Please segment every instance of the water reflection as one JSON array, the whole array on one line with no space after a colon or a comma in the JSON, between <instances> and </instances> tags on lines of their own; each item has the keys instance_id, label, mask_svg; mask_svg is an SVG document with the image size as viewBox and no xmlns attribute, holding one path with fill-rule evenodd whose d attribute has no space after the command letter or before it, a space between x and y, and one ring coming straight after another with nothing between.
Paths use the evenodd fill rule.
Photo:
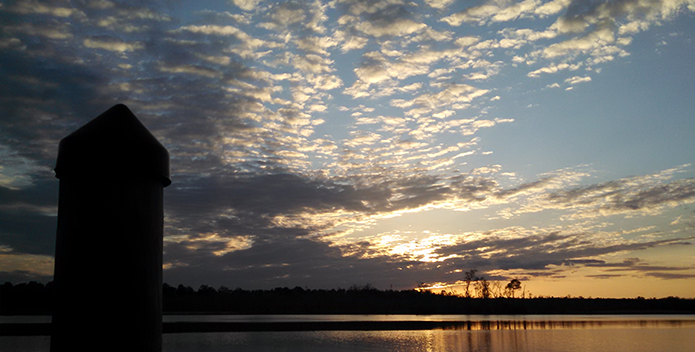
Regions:
<instances>
[{"instance_id":1,"label":"water reflection","mask_svg":"<svg viewBox=\"0 0 695 352\"><path fill-rule=\"evenodd\" d=\"M564 329L590 329L613 328L645 328L652 329L665 328L695 327L695 320L684 320L680 319L662 320L643 319L641 320L598 320L576 321L535 321L531 320L513 321L479 321L451 322L451 324L442 328L445 330L472 330L476 331L483 330L541 330Z\"/></svg>"},{"instance_id":2,"label":"water reflection","mask_svg":"<svg viewBox=\"0 0 695 352\"><path fill-rule=\"evenodd\" d=\"M458 351L495 352L586 352L645 352L660 351L681 352L692 351L692 347L695 343L695 329L561 329L557 330L476 330L367 331L271 332L179 334L169 334L164 336L164 352L184 352L195 351L200 352L247 351L251 352L274 351L301 352L310 351L371 351L438 352Z\"/></svg>"},{"instance_id":3,"label":"water reflection","mask_svg":"<svg viewBox=\"0 0 695 352\"><path fill-rule=\"evenodd\" d=\"M265 331L198 333L170 333L163 336L163 352L242 352L285 351L289 352L324 351L368 351L439 352L443 351L512 352L581 352L585 351L636 352L668 351L673 352L691 352L695 343L695 315L668 315L662 316L640 315L627 316L595 315L573 316L492 315L486 316L459 315L443 316L415 316L393 315L389 316L184 316L177 317L168 316L168 322L181 321L220 324L249 324L311 322L328 325L346 321L398 323L408 322L433 324L434 328L417 330L337 331ZM0 336L0 351L26 352L31 351L48 351L49 336ZM4 317L0 323L37 323L45 320L33 318L26 320L18 317Z\"/></svg>"},{"instance_id":4,"label":"water reflection","mask_svg":"<svg viewBox=\"0 0 695 352\"><path fill-rule=\"evenodd\" d=\"M261 323L344 322L426 322L439 323L434 328L461 330L520 330L543 329L595 329L608 327L613 328L667 328L690 327L695 326L695 315L166 315L162 317L164 323L186 322L191 323ZM28 324L51 323L51 316L0 316L0 324Z\"/></svg>"},{"instance_id":5,"label":"water reflection","mask_svg":"<svg viewBox=\"0 0 695 352\"><path fill-rule=\"evenodd\" d=\"M440 352L444 351L489 352L534 352L538 351L555 352L609 352L642 352L663 351L680 352L691 351L695 343L695 316L690 315L676 316L607 316L588 315L580 316L346 316L339 320L334 316L302 316L304 322L366 321L399 322L405 321L443 323L439 328L427 330L356 331L237 332L227 333L165 334L164 339L164 352L198 351L203 352L242 351L258 352L267 351L365 351ZM255 317L254 322L290 321L287 317Z\"/></svg>"}]
</instances>

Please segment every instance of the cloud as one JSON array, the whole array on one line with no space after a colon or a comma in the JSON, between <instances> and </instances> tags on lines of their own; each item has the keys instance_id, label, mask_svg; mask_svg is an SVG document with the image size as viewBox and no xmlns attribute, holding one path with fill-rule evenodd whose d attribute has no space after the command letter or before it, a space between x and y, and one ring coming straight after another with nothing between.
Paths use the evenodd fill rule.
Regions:
<instances>
[{"instance_id":1,"label":"cloud","mask_svg":"<svg viewBox=\"0 0 695 352\"><path fill-rule=\"evenodd\" d=\"M0 271L0 282L10 282L15 284L28 282L33 281L44 283L47 283L53 280L53 274L44 274L38 273L34 270L17 270L13 271Z\"/></svg>"},{"instance_id":2,"label":"cloud","mask_svg":"<svg viewBox=\"0 0 695 352\"><path fill-rule=\"evenodd\" d=\"M566 14L559 18L555 25L563 32L574 32L595 24L606 27L615 23L616 19L621 18L625 18L630 22L640 19L651 22L667 19L673 16L684 8L692 9L693 5L690 1L674 0L659 0L647 2L642 2L638 0L629 0L618 2L593 2L587 3L574 0L569 5Z\"/></svg>"},{"instance_id":3,"label":"cloud","mask_svg":"<svg viewBox=\"0 0 695 352\"><path fill-rule=\"evenodd\" d=\"M343 43L340 49L344 52L347 52L351 50L360 49L365 47L369 41L369 39L364 37L354 36L347 36L343 31L337 31L336 36L341 39L338 40Z\"/></svg>"},{"instance_id":4,"label":"cloud","mask_svg":"<svg viewBox=\"0 0 695 352\"><path fill-rule=\"evenodd\" d=\"M445 9L455 1L456 0L425 0L426 4L434 8L441 10Z\"/></svg>"},{"instance_id":5,"label":"cloud","mask_svg":"<svg viewBox=\"0 0 695 352\"><path fill-rule=\"evenodd\" d=\"M6 246L13 255L26 254L51 256L54 252L56 225L57 195L58 186L56 180L48 178L36 182L31 186L16 190L0 187L0 246Z\"/></svg>"},{"instance_id":6,"label":"cloud","mask_svg":"<svg viewBox=\"0 0 695 352\"><path fill-rule=\"evenodd\" d=\"M173 32L186 32L209 35L228 36L235 36L240 42L240 46L244 49L253 50L262 47L276 47L280 44L255 38L254 38L234 26L204 25L189 25L181 27Z\"/></svg>"},{"instance_id":7,"label":"cloud","mask_svg":"<svg viewBox=\"0 0 695 352\"><path fill-rule=\"evenodd\" d=\"M502 9L492 17L492 21L497 22L504 22L514 20L527 14L535 11L540 1L534 0L525 0L520 2L516 3Z\"/></svg>"},{"instance_id":8,"label":"cloud","mask_svg":"<svg viewBox=\"0 0 695 352\"><path fill-rule=\"evenodd\" d=\"M354 15L373 14L381 12L385 10L394 8L399 9L405 2L401 0L373 1L369 0L339 0L338 3L343 4L347 7L347 12Z\"/></svg>"},{"instance_id":9,"label":"cloud","mask_svg":"<svg viewBox=\"0 0 695 352\"><path fill-rule=\"evenodd\" d=\"M97 49L101 49L110 51L121 52L132 51L141 49L145 46L138 42L128 43L113 37L102 36L100 37L96 37L84 39L83 43L85 47L90 48Z\"/></svg>"},{"instance_id":10,"label":"cloud","mask_svg":"<svg viewBox=\"0 0 695 352\"><path fill-rule=\"evenodd\" d=\"M390 102L392 106L403 108L413 108L406 112L406 115L412 115L416 117L433 111L439 108L453 105L466 106L462 104L470 103L474 99L487 93L488 90L476 88L472 86L463 84L449 85L444 89L437 93L425 94L418 96L413 99L408 101L401 99L395 99Z\"/></svg>"},{"instance_id":11,"label":"cloud","mask_svg":"<svg viewBox=\"0 0 695 352\"><path fill-rule=\"evenodd\" d=\"M25 51L5 51L0 60L0 66L3 71L12 73L0 76L0 119L3 125L3 154L3 174L11 172L9 187L16 188L11 184L23 179L23 183L34 183L36 178L52 177L49 170L54 162L55 152L54 146L69 130L74 123L66 116L58 112L63 109L78 112L90 112L99 96L99 87L107 82L106 75L87 68L72 60L53 62L29 49ZM72 59L70 51L66 57Z\"/></svg>"},{"instance_id":12,"label":"cloud","mask_svg":"<svg viewBox=\"0 0 695 352\"><path fill-rule=\"evenodd\" d=\"M41 37L51 39L65 40L72 38L71 27L67 24L51 21L50 22L41 24L25 23L15 25L5 26L4 28L7 32L24 35Z\"/></svg>"},{"instance_id":13,"label":"cloud","mask_svg":"<svg viewBox=\"0 0 695 352\"><path fill-rule=\"evenodd\" d=\"M695 179L684 179L670 180L676 173L682 171L687 166L666 170L655 174L638 177L627 178L581 187L553 191L535 199L528 205L528 209L567 209L572 209L573 213L570 218L578 218L607 216L632 213L657 214L665 209L675 207L681 204L689 204L695 201Z\"/></svg>"},{"instance_id":14,"label":"cloud","mask_svg":"<svg viewBox=\"0 0 695 352\"><path fill-rule=\"evenodd\" d=\"M647 30L651 24L649 22L640 20L636 20L631 22L624 24L619 27L618 32L621 35L638 33L638 32Z\"/></svg>"},{"instance_id":15,"label":"cloud","mask_svg":"<svg viewBox=\"0 0 695 352\"><path fill-rule=\"evenodd\" d=\"M253 226L256 234L267 233L254 239L254 245L247 249L239 249L217 257L208 254L220 250L217 243L207 243L207 247L196 246L187 249L173 243L167 244L167 254L191 265L174 265L165 275L172 278L201 270L202 278L210 277L213 282L221 277L228 279L242 277L256 287L269 285L270 283L296 280L297 275L302 275L314 287L322 287L358 277L371 279L374 266L380 268L380 273L387 276L394 275L390 280L398 286L404 285L418 277L433 279L431 272L419 272L429 265L419 259L433 258L432 247L423 242L420 246L423 250L429 248L430 256L410 258L410 252L399 252L396 246L393 251L384 251L390 247L359 246L348 243L323 247L328 244L298 239L302 249L287 246L296 242L286 237L290 228L281 229L276 227L282 223L287 227L295 221L276 223L273 227L263 225L264 219L275 218L267 215L260 218L250 216L258 209L269 215L275 213L291 219L292 207L298 211L310 211L313 215L302 220L310 223L321 216L321 212L315 213L310 209L319 210L314 199L328 201L333 198L330 194L341 197L358 196L352 209L343 209L361 212L406 209L417 207L455 195L466 201L479 202L481 198L476 193L485 193L489 186L471 179L462 180L451 187L431 187L435 179L414 179L400 184L399 191L400 196L394 198L393 193L373 192L378 188L364 192L353 193L358 189L351 190L343 187L325 189L328 193L320 197L306 192L313 192L314 188L302 181L302 191L297 193L286 189L288 179L274 177L266 179L257 179L252 182L262 182L264 187L257 187L246 184L229 183L244 192L253 191L247 195L211 190L211 194L225 194L231 197L223 197L235 204L246 200L258 203L258 207L249 203L239 206L226 217L235 224L227 223L221 228L234 229L240 233L247 233L246 226ZM274 195L276 204L281 208L266 208L258 191ZM194 212L202 210L192 203L190 209L180 209L181 213L197 218L201 215ZM338 281L327 279L324 273L327 267L324 262L331 262L330 269L332 273L340 273ZM288 194L286 203L281 193L273 192L273 184L282 185ZM294 228L297 238L308 235L303 229L312 228L305 225ZM298 193L307 201L308 208L296 203ZM347 204L342 200L336 204L327 203L322 208L328 210L339 204ZM294 255L308 248L314 248L311 255ZM206 207L216 203L215 198L206 197ZM216 267L223 268L226 273L213 276ZM285 210L282 204L296 204ZM412 268L400 275L406 265ZM191 200L204 198L197 194ZM210 187L196 187L196 189L210 189ZM178 200L176 204L189 204ZM446 276L433 278L445 280ZM202 267L198 263L209 263ZM475 265L475 261L466 264Z\"/></svg>"},{"instance_id":16,"label":"cloud","mask_svg":"<svg viewBox=\"0 0 695 352\"><path fill-rule=\"evenodd\" d=\"M287 1L276 4L270 4L266 12L266 17L270 22L259 23L259 26L266 29L282 32L285 31L295 31L308 30L317 33L324 33L326 29L323 24L327 19L325 12L326 6L317 1L312 3L299 1Z\"/></svg>"},{"instance_id":17,"label":"cloud","mask_svg":"<svg viewBox=\"0 0 695 352\"><path fill-rule=\"evenodd\" d=\"M460 46L464 47L473 45L480 41L480 37L470 36L464 36L456 39L455 43Z\"/></svg>"},{"instance_id":18,"label":"cloud","mask_svg":"<svg viewBox=\"0 0 695 352\"><path fill-rule=\"evenodd\" d=\"M401 37L413 34L422 31L429 26L416 19L410 8L411 4L406 5L405 2L399 0L379 1L351 0L341 1L338 3L343 5L347 14L341 17L339 22L351 31L355 31L360 32L364 35L377 38L386 37Z\"/></svg>"},{"instance_id":19,"label":"cloud","mask_svg":"<svg viewBox=\"0 0 695 352\"><path fill-rule=\"evenodd\" d=\"M534 230L521 228L510 228L475 234L469 234L454 245L444 246L437 250L436 254L453 262L447 267L454 268L466 268L455 262L465 262L466 266L488 270L492 268L498 268L504 270L514 270L518 269L533 270L553 269L559 266L576 265L597 266L597 263L606 263L589 258L609 254L636 251L672 243L677 240L664 240L641 242L607 244L593 241L603 237L598 234L584 233L570 233L554 232L537 234ZM628 262L618 265L630 267L626 270L634 270L640 266L634 266ZM689 268L673 268L677 270L689 270Z\"/></svg>"},{"instance_id":20,"label":"cloud","mask_svg":"<svg viewBox=\"0 0 695 352\"><path fill-rule=\"evenodd\" d=\"M507 37L532 42L544 39L552 39L557 36L557 32L553 30L537 31L530 29L517 29L507 28L500 31L500 33Z\"/></svg>"},{"instance_id":21,"label":"cloud","mask_svg":"<svg viewBox=\"0 0 695 352\"><path fill-rule=\"evenodd\" d=\"M532 71L527 74L527 76L535 78L540 76L540 74L545 73L555 73L562 70L574 70L578 69L581 65L571 65L566 63L563 63L555 65L555 64Z\"/></svg>"},{"instance_id":22,"label":"cloud","mask_svg":"<svg viewBox=\"0 0 695 352\"><path fill-rule=\"evenodd\" d=\"M309 72L315 74L328 73L334 71L332 65L334 61L319 55L312 54L302 55L295 55L291 54L293 55L288 55L291 65L297 69L305 72Z\"/></svg>"},{"instance_id":23,"label":"cloud","mask_svg":"<svg viewBox=\"0 0 695 352\"><path fill-rule=\"evenodd\" d=\"M483 5L471 7L442 19L442 20L452 26L459 26L465 22L476 22L482 25L489 21L494 22L505 22L529 15L537 11L540 1L536 0L525 0L518 2L492 2ZM539 11L545 13L549 12L550 6Z\"/></svg>"},{"instance_id":24,"label":"cloud","mask_svg":"<svg viewBox=\"0 0 695 352\"><path fill-rule=\"evenodd\" d=\"M159 68L160 71L170 73L184 73L189 74L198 75L210 78L215 78L220 76L219 72L213 69L202 66L193 65L173 66L162 65Z\"/></svg>"},{"instance_id":25,"label":"cloud","mask_svg":"<svg viewBox=\"0 0 695 352\"><path fill-rule=\"evenodd\" d=\"M529 54L518 57L528 64L533 64L539 60L546 61L546 67L529 73L529 77L537 77L542 73L552 73L566 65L573 67L584 66L588 69L617 58L631 55L623 48L631 43L632 37L617 37L637 33L674 17L680 11L693 8L688 1L679 1L661 0L646 2L631 0L617 2L589 2L565 0L557 0L544 3L527 1L515 3L493 2L470 8L444 19L457 26L466 21L482 24L499 20L528 16L548 17L559 13L566 8L565 13L556 18L555 22L544 30L507 28L499 32L506 37L494 45L491 41L487 48L502 47L519 49L525 44L533 44L537 49ZM562 37L563 40L539 45L539 40L550 40Z\"/></svg>"},{"instance_id":26,"label":"cloud","mask_svg":"<svg viewBox=\"0 0 695 352\"><path fill-rule=\"evenodd\" d=\"M76 2L76 5L81 7L87 16L83 22L89 25L100 27L99 33L103 33L104 28L114 32L110 34L122 34L145 33L159 28L162 23L171 21L171 17L165 14L146 7L141 7L135 6L125 3L117 3L104 0L105 1Z\"/></svg>"},{"instance_id":27,"label":"cloud","mask_svg":"<svg viewBox=\"0 0 695 352\"><path fill-rule=\"evenodd\" d=\"M279 266L283 263L291 266L282 268L283 272L293 277L304 270L302 265L295 266L298 260L303 261L328 253L334 253L321 261L346 262L355 267L364 267L366 271L352 270L344 275L367 275L368 261L353 256L341 257L338 247L305 238L328 230L345 221L367 214L417 207L445 197L450 191L445 188L433 188L429 185L437 180L430 178L404 180L400 183L369 186L365 188L334 184L327 180L312 180L288 174L260 177L252 176L233 179L228 175L211 178L197 178L194 183L185 182L186 188L174 188L166 197L174 206L167 209L167 222L176 228L187 223L191 231L180 232L187 240L167 241L165 258L178 261L180 265L172 265L168 272L186 271L210 261L213 256L218 264L203 265L207 272L215 267L243 267L245 271L255 271L253 262L258 262L259 270L277 261ZM220 238L236 238L252 233L253 247L238 249L215 256L210 253L228 250L227 244ZM273 248L284 248L294 243L302 245L302 250L315 247L311 256L297 256L298 250L282 251L286 256L273 255L269 259L267 251ZM217 233L215 241L199 241L191 245L195 238L187 233ZM394 198L391 188L398 189L402 197ZM268 207L267 198L273 198L273 206ZM269 276L257 276L261 280L269 280ZM332 219L330 213L337 213L341 215ZM389 261L391 266L403 265ZM344 270L332 266L330 270ZM258 258L255 253L263 253ZM180 263L188 263L185 268ZM310 279L315 282L319 277Z\"/></svg>"},{"instance_id":28,"label":"cloud","mask_svg":"<svg viewBox=\"0 0 695 352\"><path fill-rule=\"evenodd\" d=\"M661 0L646 2L635 0L628 0L617 2L597 2L565 1L556 5L568 6L565 14L559 17L549 29L565 35L578 35L567 40L552 44L541 50L542 57L549 59L564 57L574 58L581 54L593 56L587 60L587 64L592 65L613 60L615 55L626 56L630 54L612 44L617 42L621 45L629 44L630 39L622 38L616 39L616 34L622 35L636 33L647 29L652 25L664 20L671 18L683 8L693 8L689 1L681 1Z\"/></svg>"},{"instance_id":29,"label":"cloud","mask_svg":"<svg viewBox=\"0 0 695 352\"><path fill-rule=\"evenodd\" d=\"M387 258L381 257L361 260L358 256L364 249L359 245L344 247L331 246L326 243L299 239L280 242L269 242L259 243L251 248L220 257L212 257L195 262L210 264L202 266L180 266L164 271L164 279L168 282L192 282L192 284L227 285L231 282L246 282L246 287L269 288L281 286L292 286L299 282L308 287L315 288L344 288L360 282L369 282L384 290L392 283L394 289L404 289L416 284L417 276L424 277L429 271L417 262L410 265L412 269L402 270L410 263L404 262L395 262ZM346 251L352 251L356 254L346 255Z\"/></svg>"},{"instance_id":30,"label":"cloud","mask_svg":"<svg viewBox=\"0 0 695 352\"><path fill-rule=\"evenodd\" d=\"M305 20L305 13L303 8L299 6L297 2L283 2L272 8L269 15L272 22L263 24L264 28L268 29L281 30L293 24L301 22Z\"/></svg>"},{"instance_id":31,"label":"cloud","mask_svg":"<svg viewBox=\"0 0 695 352\"><path fill-rule=\"evenodd\" d=\"M588 239L601 235L588 233L566 234L554 232L544 234L531 230L512 228L476 234L466 234L460 237L463 242L459 242L458 237L431 238L437 245L428 244L427 239L413 243L399 241L404 247L395 246L396 242L385 242L378 237L359 247L348 243L330 247L342 249L340 253L333 251L326 259L321 259L322 253L331 253L328 248L320 246L318 242L303 242L302 248L317 246L313 255L298 263L295 256L287 257L271 255L271 248L283 248L292 241L278 242L272 239L277 229L267 227L266 244L236 250L220 257L241 261L235 265L233 261L224 261L198 269L208 273L213 267L225 267L225 278L235 277L249 271L257 274L252 278L244 278L258 287L268 285L278 279L291 281L300 272L307 275L305 279L315 287L324 287L327 281L321 279L325 261L350 263L353 267L345 277L370 277L362 267L366 265L376 265L386 273L395 273L396 266L402 271L404 266L410 265L409 281L418 276L450 283L453 279L446 274L461 268L491 268L535 270L549 270L554 266L560 266L567 262L592 266L613 267L633 267L633 261L613 265L598 261L589 261L581 259L606 254L638 250L673 243L680 240L662 240L630 243L594 241ZM372 191L364 193L344 193L347 189L339 188L331 193L342 196L360 195L352 209L343 209L361 212L367 209L371 211L405 209L416 207L453 196L469 202L480 202L485 200L485 194L492 195L496 186L465 178L444 188L419 187L433 184L436 180L421 179L417 182L402 183L408 187L400 189L400 197L394 198L392 193L376 193ZM254 193L241 197L232 193L212 190L213 194L227 194L235 203L244 199L258 201L257 208L249 203L238 208L244 211L254 212L262 207L264 197ZM287 185L285 180L270 178L266 180L257 179L266 186L239 185L240 190L258 190L278 195L282 194L273 191L272 184ZM542 181L503 192L497 192L499 198L509 198L531 189L544 189L548 181ZM306 193L311 187L303 190L299 193L289 192L288 202L276 198L277 205L296 203L295 194L306 194L306 200L317 196ZM189 266L177 266L166 272L173 277L198 270ZM240 233L246 232L240 220L249 217L232 211L236 224L225 228L240 229ZM441 274L423 273L429 262L440 263L443 267ZM281 207L276 210L263 208L264 213L291 214L290 208ZM195 249L202 255L220 250L215 243L210 243L207 250ZM245 223L252 224L259 234L259 219L246 219ZM406 278L395 275L390 279L401 286ZM663 267L651 267L640 265L641 270L663 270ZM257 250L264 254L260 258L247 257ZM276 264L269 263L263 256L277 258ZM332 272L342 272L341 266L331 266ZM381 200L372 197L362 198L368 194L373 195L380 194ZM182 210L182 214L188 214L198 207ZM307 211L306 206L292 207L300 211ZM328 202L323 209L333 209L334 205ZM203 260L192 260L193 265L199 265ZM305 236L306 232L298 231L295 236ZM320 217L321 212L312 213L314 218ZM294 230L310 228L306 224ZM243 265L244 271L232 269ZM296 224L312 220L305 218ZM281 278L272 272L282 272ZM517 238L510 238L510 234L517 234ZM197 187L197 189L210 189L210 187ZM332 199L323 195L319 199ZM290 220L285 226L296 223ZM204 197L196 196L191 199L199 199ZM311 205L309 209L320 209ZM385 199L395 199L389 203ZM184 255L175 256L184 259Z\"/></svg>"},{"instance_id":32,"label":"cloud","mask_svg":"<svg viewBox=\"0 0 695 352\"><path fill-rule=\"evenodd\" d=\"M590 33L582 37L570 39L559 43L552 44L543 50L543 56L546 58L553 58L561 56L565 56L573 54L595 52L615 42L615 38L612 30L608 28L604 28Z\"/></svg>"},{"instance_id":33,"label":"cloud","mask_svg":"<svg viewBox=\"0 0 695 352\"><path fill-rule=\"evenodd\" d=\"M22 0L14 2L11 6L6 7L8 11L20 14L25 14L48 15L58 17L83 16L85 15L79 9L71 8L70 3L65 3L66 6L61 6L60 0L53 4L44 3L34 0Z\"/></svg>"},{"instance_id":34,"label":"cloud","mask_svg":"<svg viewBox=\"0 0 695 352\"><path fill-rule=\"evenodd\" d=\"M246 11L250 11L254 10L257 5L262 1L260 0L231 0L229 1L243 10Z\"/></svg>"},{"instance_id":35,"label":"cloud","mask_svg":"<svg viewBox=\"0 0 695 352\"><path fill-rule=\"evenodd\" d=\"M404 55L393 61L379 52L372 52L366 53L362 56L363 62L354 71L359 79L353 83L353 86L346 89L345 94L351 95L355 98L371 95L382 96L392 95L395 91L407 92L422 86L420 82L401 87L396 86L397 82L413 76L423 75L430 72L430 66L438 61L443 60L452 59L460 55L461 51L457 49L453 49L442 51L433 51L424 49L411 54ZM380 90L371 92L367 91L373 83L380 86Z\"/></svg>"},{"instance_id":36,"label":"cloud","mask_svg":"<svg viewBox=\"0 0 695 352\"><path fill-rule=\"evenodd\" d=\"M679 279L691 279L695 277L695 274L690 274L670 273L666 273L655 272L651 273L647 273L646 275L652 277L668 280Z\"/></svg>"},{"instance_id":37,"label":"cloud","mask_svg":"<svg viewBox=\"0 0 695 352\"><path fill-rule=\"evenodd\" d=\"M467 9L447 17L446 17L441 20L452 26L459 26L465 22L479 22L482 24L490 17L499 11L501 9L497 6L493 5L480 5L482 6L471 7Z\"/></svg>"},{"instance_id":38,"label":"cloud","mask_svg":"<svg viewBox=\"0 0 695 352\"><path fill-rule=\"evenodd\" d=\"M403 36L417 32L427 27L425 24L416 22L408 19L400 19L395 21L386 23L362 22L356 25L355 28L367 35L376 37L389 36Z\"/></svg>"},{"instance_id":39,"label":"cloud","mask_svg":"<svg viewBox=\"0 0 695 352\"><path fill-rule=\"evenodd\" d=\"M594 275L586 275L586 277L598 279L610 279L622 277L624 275L608 274L598 274Z\"/></svg>"},{"instance_id":40,"label":"cloud","mask_svg":"<svg viewBox=\"0 0 695 352\"><path fill-rule=\"evenodd\" d=\"M553 0L545 3L535 9L534 13L543 17L556 14L566 8L573 0Z\"/></svg>"},{"instance_id":41,"label":"cloud","mask_svg":"<svg viewBox=\"0 0 695 352\"><path fill-rule=\"evenodd\" d=\"M308 37L297 40L297 47L302 50L326 55L327 53L326 49L337 45L336 41L329 37Z\"/></svg>"},{"instance_id":42,"label":"cloud","mask_svg":"<svg viewBox=\"0 0 695 352\"><path fill-rule=\"evenodd\" d=\"M418 42L427 42L432 41L441 42L450 41L453 37L454 33L449 31L438 31L428 27L418 35L413 37L411 41Z\"/></svg>"},{"instance_id":43,"label":"cloud","mask_svg":"<svg viewBox=\"0 0 695 352\"><path fill-rule=\"evenodd\" d=\"M571 77L565 80L565 83L567 83L571 85L574 85L580 83L589 82L591 81L591 77L587 76L583 77L577 76L573 76L575 77Z\"/></svg>"},{"instance_id":44,"label":"cloud","mask_svg":"<svg viewBox=\"0 0 695 352\"><path fill-rule=\"evenodd\" d=\"M23 156L16 150L2 144L0 144L0 160L3 160L3 165L0 165L0 187L8 189L13 191L17 191L34 185L37 177L45 176L50 173L48 168L38 164L36 160Z\"/></svg>"}]
</instances>

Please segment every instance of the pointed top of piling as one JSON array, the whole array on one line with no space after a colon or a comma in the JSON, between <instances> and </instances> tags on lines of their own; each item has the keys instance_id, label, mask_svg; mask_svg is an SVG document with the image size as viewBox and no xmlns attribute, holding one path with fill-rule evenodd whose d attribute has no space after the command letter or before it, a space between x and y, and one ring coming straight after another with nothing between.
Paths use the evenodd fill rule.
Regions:
<instances>
[{"instance_id":1,"label":"pointed top of piling","mask_svg":"<svg viewBox=\"0 0 695 352\"><path fill-rule=\"evenodd\" d=\"M159 142L139 120L125 104L117 104L98 116L63 139L105 140L119 140L125 142L131 141L131 142L151 144L164 148Z\"/></svg>"},{"instance_id":2,"label":"pointed top of piling","mask_svg":"<svg viewBox=\"0 0 695 352\"><path fill-rule=\"evenodd\" d=\"M81 178L96 178L114 179L125 177L155 178L161 181L166 188L170 183L169 156L168 152L162 145L128 108L122 104L117 104L61 140L55 170L57 178L62 179Z\"/></svg>"}]
</instances>

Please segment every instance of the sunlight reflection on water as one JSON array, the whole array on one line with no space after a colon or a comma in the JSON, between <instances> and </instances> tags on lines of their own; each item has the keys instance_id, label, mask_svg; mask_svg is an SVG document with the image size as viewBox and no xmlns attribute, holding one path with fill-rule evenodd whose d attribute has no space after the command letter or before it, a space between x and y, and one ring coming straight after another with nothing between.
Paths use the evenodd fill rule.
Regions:
<instances>
[{"instance_id":1,"label":"sunlight reflection on water","mask_svg":"<svg viewBox=\"0 0 695 352\"><path fill-rule=\"evenodd\" d=\"M336 315L270 316L238 316L224 315L190 316L165 316L165 322L264 322L408 321L439 321L458 322L445 329L380 331L314 331L258 332L174 333L163 335L163 352L282 351L404 351L431 352L438 351L525 352L547 351L578 352L582 351L631 352L665 351L676 352L692 351L695 344L695 315L554 315L491 315L487 316L435 315L362 315L344 316ZM0 351L27 352L49 351L49 336L0 336ZM9 323L29 323L46 322L44 317L3 317L0 322Z\"/></svg>"},{"instance_id":2,"label":"sunlight reflection on water","mask_svg":"<svg viewBox=\"0 0 695 352\"><path fill-rule=\"evenodd\" d=\"M251 318L240 316L228 316L168 317L169 321L191 320L209 322L252 321L259 322L314 321L435 321L464 322L446 329L395 331L328 331L272 332L195 333L169 334L164 336L164 352L278 351L402 351L433 352L437 351L524 352L548 351L577 352L581 351L632 352L665 351L680 352L691 351L695 343L695 316L689 315L468 315L392 315L306 316L255 316Z\"/></svg>"},{"instance_id":3,"label":"sunlight reflection on water","mask_svg":"<svg viewBox=\"0 0 695 352\"><path fill-rule=\"evenodd\" d=\"M265 351L424 351L534 352L539 351L556 352L604 351L617 352L635 352L668 351L679 352L692 351L692 347L695 343L695 329L592 329L566 330L485 330L477 331L443 330L411 331L346 331L324 332L270 332L177 334L165 335L164 342L164 352L172 352Z\"/></svg>"}]
</instances>

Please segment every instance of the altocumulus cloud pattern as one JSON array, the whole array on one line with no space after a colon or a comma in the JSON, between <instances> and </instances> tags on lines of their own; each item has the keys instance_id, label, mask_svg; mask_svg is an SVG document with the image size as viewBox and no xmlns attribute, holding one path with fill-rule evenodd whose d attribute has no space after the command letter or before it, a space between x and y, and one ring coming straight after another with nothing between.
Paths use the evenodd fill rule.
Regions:
<instances>
[{"instance_id":1,"label":"altocumulus cloud pattern","mask_svg":"<svg viewBox=\"0 0 695 352\"><path fill-rule=\"evenodd\" d=\"M492 281L520 277L535 293L634 296L691 295L695 266L692 259L695 189L692 83L695 2L691 0L552 1L354 0L318 1L53 1L21 0L0 3L0 281L52 280L58 185L53 173L58 140L118 102L126 104L171 153L172 185L165 192L164 281L176 284L262 288L302 286L328 288L371 283L379 288L454 287L471 268Z\"/></svg>"}]
</instances>

